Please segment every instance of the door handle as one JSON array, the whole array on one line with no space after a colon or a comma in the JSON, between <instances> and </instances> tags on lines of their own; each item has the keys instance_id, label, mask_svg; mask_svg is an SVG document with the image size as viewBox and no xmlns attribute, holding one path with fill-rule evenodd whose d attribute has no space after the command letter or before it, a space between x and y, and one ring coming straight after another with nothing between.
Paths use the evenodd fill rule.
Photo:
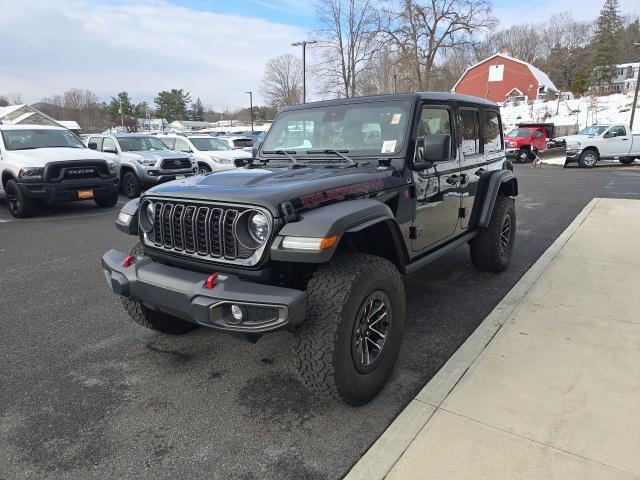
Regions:
<instances>
[{"instance_id":1,"label":"door handle","mask_svg":"<svg viewBox=\"0 0 640 480\"><path fill-rule=\"evenodd\" d=\"M629 139L625 138L620 139L623 141L627 141Z\"/></svg>"},{"instance_id":2,"label":"door handle","mask_svg":"<svg viewBox=\"0 0 640 480\"><path fill-rule=\"evenodd\" d=\"M454 185L458 183L464 183L466 179L466 177L463 173L462 175L455 175L449 176L445 181L449 184Z\"/></svg>"}]
</instances>

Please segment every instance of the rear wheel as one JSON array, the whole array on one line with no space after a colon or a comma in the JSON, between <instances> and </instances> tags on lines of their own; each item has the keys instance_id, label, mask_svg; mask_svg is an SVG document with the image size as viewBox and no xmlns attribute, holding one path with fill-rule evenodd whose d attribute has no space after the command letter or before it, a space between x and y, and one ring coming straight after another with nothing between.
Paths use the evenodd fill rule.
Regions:
<instances>
[{"instance_id":1,"label":"rear wheel","mask_svg":"<svg viewBox=\"0 0 640 480\"><path fill-rule=\"evenodd\" d=\"M30 216L33 212L35 208L35 201L32 199L24 195L22 191L19 189L14 179L9 179L5 186L5 194L10 213L17 218L24 218Z\"/></svg>"},{"instance_id":2,"label":"rear wheel","mask_svg":"<svg viewBox=\"0 0 640 480\"><path fill-rule=\"evenodd\" d=\"M524 163L528 161L530 157L530 152L526 149L520 149L516 157L517 162L520 163Z\"/></svg>"},{"instance_id":3,"label":"rear wheel","mask_svg":"<svg viewBox=\"0 0 640 480\"><path fill-rule=\"evenodd\" d=\"M515 241L516 229L516 220L515 203L513 199L507 196L499 195L496 200L489 225L481 230L475 238L469 242L470 248L471 261L477 269L496 273L504 271L507 267L511 258Z\"/></svg>"},{"instance_id":4,"label":"rear wheel","mask_svg":"<svg viewBox=\"0 0 640 480\"><path fill-rule=\"evenodd\" d=\"M634 162L634 158L630 157L623 157L619 159L620 163L624 164L625 165L629 165L633 163Z\"/></svg>"},{"instance_id":5,"label":"rear wheel","mask_svg":"<svg viewBox=\"0 0 640 480\"><path fill-rule=\"evenodd\" d=\"M162 312L151 310L140 303L124 297L121 297L122 303L125 310L134 321L143 327L163 333L173 335L178 335L183 334L198 328L198 325L183 320ZM142 246L139 241L133 248L130 253L132 255L141 256L144 254Z\"/></svg>"},{"instance_id":6,"label":"rear wheel","mask_svg":"<svg viewBox=\"0 0 640 480\"><path fill-rule=\"evenodd\" d=\"M295 365L304 384L312 390L323 395L338 399L350 405L362 405L374 397L384 386L393 369L401 344L405 314L405 294L403 280L395 266L387 260L376 256L359 254L347 254L336 258L316 271L307 287L307 317L299 330L295 332L294 357Z\"/></svg>"},{"instance_id":7,"label":"rear wheel","mask_svg":"<svg viewBox=\"0 0 640 480\"><path fill-rule=\"evenodd\" d=\"M136 176L133 172L128 171L124 175L122 179L122 185L123 191L127 197L132 198L137 198L140 194L141 190L139 182Z\"/></svg>"},{"instance_id":8,"label":"rear wheel","mask_svg":"<svg viewBox=\"0 0 640 480\"><path fill-rule=\"evenodd\" d=\"M594 150L589 149L582 152L579 159L579 163L580 167L585 168L593 168L596 164L599 159L598 153Z\"/></svg>"}]
</instances>

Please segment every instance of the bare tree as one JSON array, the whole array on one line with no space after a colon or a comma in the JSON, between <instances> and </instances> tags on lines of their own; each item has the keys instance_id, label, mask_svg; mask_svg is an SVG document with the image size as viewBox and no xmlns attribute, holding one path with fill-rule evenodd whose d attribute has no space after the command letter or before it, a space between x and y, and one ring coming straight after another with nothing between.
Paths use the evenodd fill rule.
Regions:
<instances>
[{"instance_id":1,"label":"bare tree","mask_svg":"<svg viewBox=\"0 0 640 480\"><path fill-rule=\"evenodd\" d=\"M296 57L290 54L285 54L271 59L266 63L261 86L262 92L266 102L271 106L277 109L287 106L301 103L302 99L302 62Z\"/></svg>"},{"instance_id":2,"label":"bare tree","mask_svg":"<svg viewBox=\"0 0 640 480\"><path fill-rule=\"evenodd\" d=\"M320 38L319 44L320 60L315 66L314 70L321 83L322 92L326 95L350 98L362 92L365 84L365 73L371 68L373 59L379 48L379 15L372 0L321 0L315 5L321 30L317 32Z\"/></svg>"},{"instance_id":3,"label":"bare tree","mask_svg":"<svg viewBox=\"0 0 640 480\"><path fill-rule=\"evenodd\" d=\"M6 94L0 96L0 99L2 99L2 104L6 103L7 105L18 105L24 103L22 97L23 96L19 93L14 92Z\"/></svg>"},{"instance_id":4,"label":"bare tree","mask_svg":"<svg viewBox=\"0 0 640 480\"><path fill-rule=\"evenodd\" d=\"M418 90L429 90L432 84L432 75L438 56L448 49L471 43L475 34L492 27L498 22L490 14L490 4L488 0L401 0L397 7L386 10L386 25L382 30L387 40L394 46L403 62L411 68L412 88Z\"/></svg>"},{"instance_id":5,"label":"bare tree","mask_svg":"<svg viewBox=\"0 0 640 480\"><path fill-rule=\"evenodd\" d=\"M545 49L542 40L541 32L544 28L540 25L530 24L518 24L496 32L488 36L485 41L478 45L476 49L477 60L482 60L496 53L507 53L513 57L533 64L545 54Z\"/></svg>"}]
</instances>

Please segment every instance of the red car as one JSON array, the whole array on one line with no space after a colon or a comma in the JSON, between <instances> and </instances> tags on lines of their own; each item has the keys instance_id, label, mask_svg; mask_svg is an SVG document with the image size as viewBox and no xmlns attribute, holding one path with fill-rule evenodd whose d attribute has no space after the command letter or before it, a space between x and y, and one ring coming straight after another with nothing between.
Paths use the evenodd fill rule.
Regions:
<instances>
[{"instance_id":1,"label":"red car","mask_svg":"<svg viewBox=\"0 0 640 480\"><path fill-rule=\"evenodd\" d=\"M504 138L505 142L506 154L509 157L514 157L516 161L521 163L533 158L533 152L546 149L547 141L551 138L550 133L553 129L553 124L519 124L517 128L507 133Z\"/></svg>"}]
</instances>

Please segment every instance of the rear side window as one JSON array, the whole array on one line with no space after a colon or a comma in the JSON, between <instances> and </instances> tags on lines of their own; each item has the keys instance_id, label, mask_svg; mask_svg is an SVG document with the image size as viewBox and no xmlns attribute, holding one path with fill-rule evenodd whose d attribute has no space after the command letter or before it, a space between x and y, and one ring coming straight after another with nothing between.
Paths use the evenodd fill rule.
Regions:
<instances>
[{"instance_id":1,"label":"rear side window","mask_svg":"<svg viewBox=\"0 0 640 480\"><path fill-rule=\"evenodd\" d=\"M160 137L159 138L169 149L173 149L175 145L175 141L176 141L174 138Z\"/></svg>"},{"instance_id":2,"label":"rear side window","mask_svg":"<svg viewBox=\"0 0 640 480\"><path fill-rule=\"evenodd\" d=\"M480 143L479 120L478 121L479 114L478 110L464 109L459 110L460 122L460 147L464 155L472 155L480 152Z\"/></svg>"},{"instance_id":3,"label":"rear side window","mask_svg":"<svg viewBox=\"0 0 640 480\"><path fill-rule=\"evenodd\" d=\"M500 121L497 111L485 110L483 117L483 133L484 153L499 151L503 149L502 143Z\"/></svg>"},{"instance_id":4,"label":"rear side window","mask_svg":"<svg viewBox=\"0 0 640 480\"><path fill-rule=\"evenodd\" d=\"M544 135L542 131L536 131L535 135L534 136L535 139L540 139L544 138Z\"/></svg>"}]
</instances>

